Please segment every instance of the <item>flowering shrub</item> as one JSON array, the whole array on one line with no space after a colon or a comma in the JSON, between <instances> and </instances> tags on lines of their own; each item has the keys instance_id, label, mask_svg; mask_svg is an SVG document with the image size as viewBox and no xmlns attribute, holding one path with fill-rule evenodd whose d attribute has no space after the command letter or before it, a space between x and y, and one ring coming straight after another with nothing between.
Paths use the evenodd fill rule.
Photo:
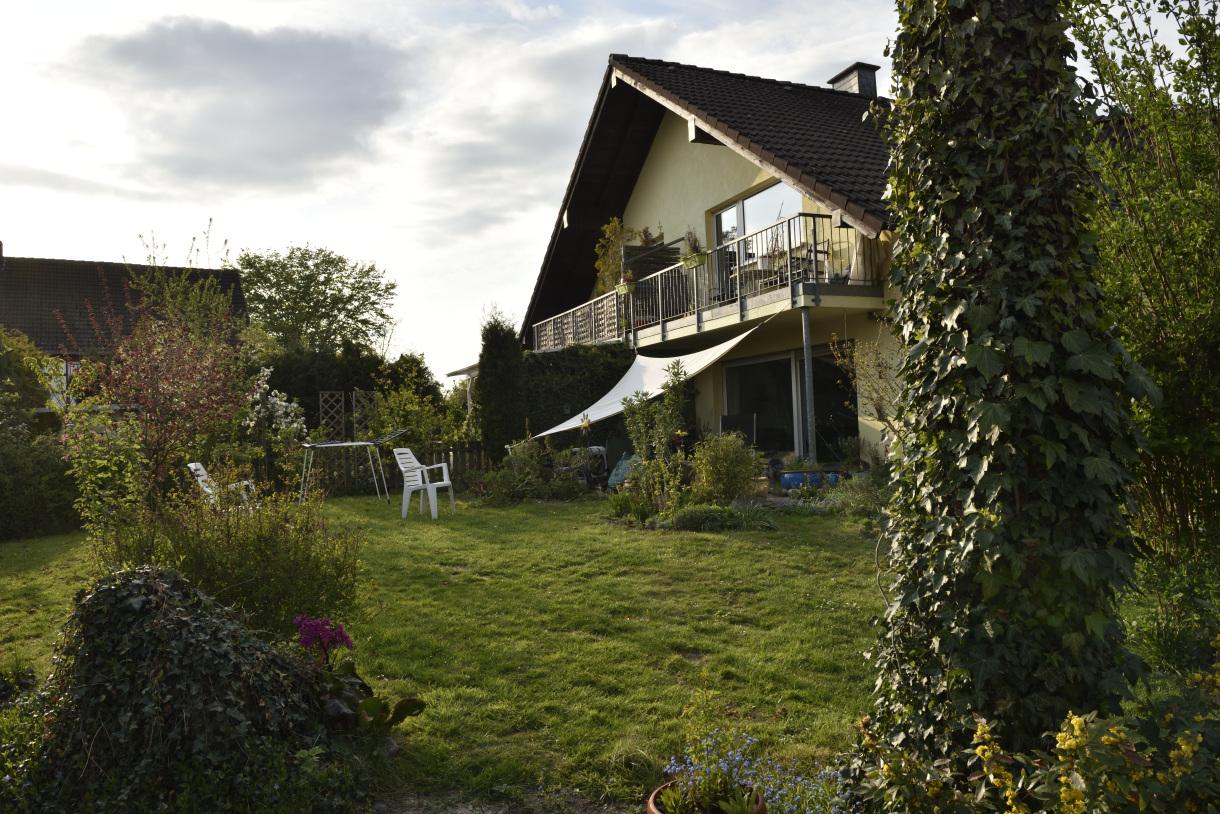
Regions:
<instances>
[{"instance_id":1,"label":"flowering shrub","mask_svg":"<svg viewBox=\"0 0 1220 814\"><path fill-rule=\"evenodd\" d=\"M877 810L919 812L1002 812L1012 814L1046 811L1058 814L1097 814L1125 811L1174 812L1215 811L1215 801L1220 799L1220 658L1209 673L1196 673L1180 694L1141 703L1132 714L1107 718L1069 713L1054 736L1053 749L1023 753L1007 751L994 723L976 717L968 726L973 730L972 746L953 759L927 763L900 748L875 738L866 724L862 728L862 747L873 759L872 768L854 790ZM1220 652L1220 636L1213 645Z\"/></svg>"},{"instance_id":2,"label":"flowering shrub","mask_svg":"<svg viewBox=\"0 0 1220 814\"><path fill-rule=\"evenodd\" d=\"M822 771L810 778L792 771L776 761L761 754L758 740L747 734L714 730L688 746L683 755L672 759L665 771L674 781L657 796L664 814L748 814L756 809L760 800L765 801L768 814L846 814L842 783L838 775L831 771Z\"/></svg>"},{"instance_id":3,"label":"flowering shrub","mask_svg":"<svg viewBox=\"0 0 1220 814\"><path fill-rule=\"evenodd\" d=\"M333 624L328 618L313 618L303 614L299 614L292 620L298 632L298 642L307 652L314 651L319 663L329 668L331 665L330 653L339 647L354 649L354 644L346 632L342 624Z\"/></svg>"}]
</instances>

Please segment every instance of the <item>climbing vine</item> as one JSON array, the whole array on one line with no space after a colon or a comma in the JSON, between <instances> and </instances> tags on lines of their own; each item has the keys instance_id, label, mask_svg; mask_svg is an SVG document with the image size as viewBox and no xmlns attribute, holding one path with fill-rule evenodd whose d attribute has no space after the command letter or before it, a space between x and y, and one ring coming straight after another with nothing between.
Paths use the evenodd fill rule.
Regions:
<instances>
[{"instance_id":1,"label":"climbing vine","mask_svg":"<svg viewBox=\"0 0 1220 814\"><path fill-rule=\"evenodd\" d=\"M895 466L896 489L885 522L891 597L871 659L879 672L873 715L863 736L900 747L917 759L956 761L972 745L972 713L990 719L1010 749L1031 749L1073 709L1114 710L1139 665L1127 654L1115 612L1115 594L1131 580L1134 545L1124 525L1123 508L1136 446L1128 399L1146 389L1103 317L1093 273L1093 244L1084 227L1089 211L1087 168L1082 150L1087 122L1070 62L1074 53L1056 0L1028 0L1023 3L899 0L900 29L892 50L897 99L885 122L892 150L890 204L897 235L893 282L900 292L892 315L901 344L903 445Z\"/></svg>"}]
</instances>

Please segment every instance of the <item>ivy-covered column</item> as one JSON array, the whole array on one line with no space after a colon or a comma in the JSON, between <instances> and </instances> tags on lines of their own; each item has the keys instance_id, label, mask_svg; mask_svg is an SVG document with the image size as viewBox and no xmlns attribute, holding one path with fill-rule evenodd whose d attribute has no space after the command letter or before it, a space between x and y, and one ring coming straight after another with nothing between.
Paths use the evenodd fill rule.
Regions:
<instances>
[{"instance_id":1,"label":"ivy-covered column","mask_svg":"<svg viewBox=\"0 0 1220 814\"><path fill-rule=\"evenodd\" d=\"M887 123L893 153L891 203L897 237L893 276L900 293L893 317L905 351L902 368L905 439L895 470L897 491L888 511L886 541L892 580L879 643L871 657L879 672L875 706L864 740L896 746L923 761L949 757L970 746L972 714L993 720L995 734L1009 750L1042 745L1042 733L1056 729L1068 711L1113 710L1136 670L1115 617L1115 596L1131 577L1134 548L1121 512L1135 443L1128 397L1139 385L1105 322L1092 276L1093 248L1084 226L1092 194L1082 144L1086 124L1061 11L1056 0L899 0L900 29L892 53L898 97Z\"/></svg>"}]
</instances>

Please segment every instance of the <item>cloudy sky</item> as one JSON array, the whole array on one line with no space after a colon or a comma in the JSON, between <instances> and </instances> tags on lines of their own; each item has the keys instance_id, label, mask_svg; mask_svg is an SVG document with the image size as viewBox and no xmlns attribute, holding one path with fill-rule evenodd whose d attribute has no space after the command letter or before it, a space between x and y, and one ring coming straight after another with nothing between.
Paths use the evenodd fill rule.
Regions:
<instances>
[{"instance_id":1,"label":"cloudy sky","mask_svg":"<svg viewBox=\"0 0 1220 814\"><path fill-rule=\"evenodd\" d=\"M4 11L0 71L5 126L0 129L0 239L8 256L141 261L145 253L139 235L155 235L170 263L184 263L190 241L211 223L211 262L220 263L225 240L231 254L306 244L327 246L355 260L374 262L399 284L391 351L421 350L438 376L476 360L481 317L494 305L519 322L526 306L609 53L620 52L818 84L856 59L878 63L896 20L891 3L880 0L797 2L528 2L524 0L450 0L446 3L373 0L218 0L194 2L83 0L14 5ZM878 79L888 88L888 64Z\"/></svg>"}]
</instances>

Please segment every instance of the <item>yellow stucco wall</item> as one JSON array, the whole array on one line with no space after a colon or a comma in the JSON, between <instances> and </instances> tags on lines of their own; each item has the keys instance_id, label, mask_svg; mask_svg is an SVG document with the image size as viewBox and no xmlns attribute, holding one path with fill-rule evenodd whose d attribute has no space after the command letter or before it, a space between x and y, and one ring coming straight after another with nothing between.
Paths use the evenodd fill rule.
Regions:
<instances>
[{"instance_id":1,"label":"yellow stucco wall","mask_svg":"<svg viewBox=\"0 0 1220 814\"><path fill-rule=\"evenodd\" d=\"M707 212L775 179L771 175L724 146L689 143L686 120L667 110L663 117L623 216L624 225L636 229L649 228L655 235L659 223L668 241L682 237L688 228L696 232L704 246L709 248Z\"/></svg>"}]
</instances>

